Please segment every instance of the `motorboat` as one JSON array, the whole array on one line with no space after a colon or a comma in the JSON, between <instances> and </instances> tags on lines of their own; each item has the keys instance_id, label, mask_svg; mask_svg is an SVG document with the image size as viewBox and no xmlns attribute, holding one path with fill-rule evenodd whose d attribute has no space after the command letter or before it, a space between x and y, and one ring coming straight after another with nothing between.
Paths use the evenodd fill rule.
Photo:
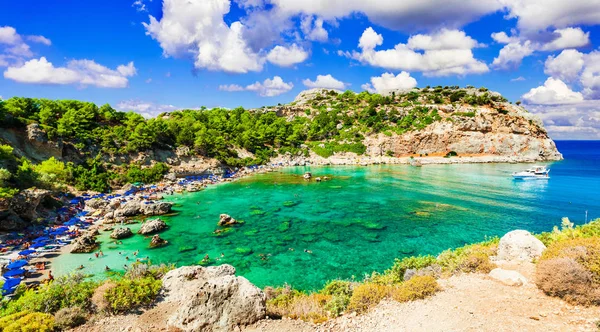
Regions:
<instances>
[{"instance_id":1,"label":"motorboat","mask_svg":"<svg viewBox=\"0 0 600 332\"><path fill-rule=\"evenodd\" d=\"M544 166L534 166L524 171L518 172L513 172L512 176L516 179L548 179L550 170Z\"/></svg>"}]
</instances>

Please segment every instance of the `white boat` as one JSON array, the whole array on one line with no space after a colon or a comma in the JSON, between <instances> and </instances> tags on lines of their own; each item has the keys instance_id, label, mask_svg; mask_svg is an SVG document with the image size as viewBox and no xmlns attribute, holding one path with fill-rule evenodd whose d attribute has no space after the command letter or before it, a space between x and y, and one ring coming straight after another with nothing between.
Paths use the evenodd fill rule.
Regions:
<instances>
[{"instance_id":1,"label":"white boat","mask_svg":"<svg viewBox=\"0 0 600 332\"><path fill-rule=\"evenodd\" d=\"M516 179L548 179L549 175L550 169L548 169L544 166L534 166L524 171L518 172L513 172L512 176Z\"/></svg>"}]
</instances>

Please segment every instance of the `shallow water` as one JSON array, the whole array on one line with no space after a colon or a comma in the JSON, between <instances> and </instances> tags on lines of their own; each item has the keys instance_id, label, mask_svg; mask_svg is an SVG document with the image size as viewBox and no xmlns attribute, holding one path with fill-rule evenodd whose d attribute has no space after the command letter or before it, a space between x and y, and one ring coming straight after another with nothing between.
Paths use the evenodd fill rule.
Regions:
<instances>
[{"instance_id":1,"label":"shallow water","mask_svg":"<svg viewBox=\"0 0 600 332\"><path fill-rule=\"evenodd\" d=\"M167 247L148 250L149 239L139 235L124 240L122 245L112 245L107 232L99 237L105 257L97 259L89 254L66 254L56 259L53 268L57 274L67 273L83 263L86 272L103 275L104 265L118 271L135 259L131 253L139 248L139 257L148 257L155 263L195 264L208 254L213 264L229 263L236 267L237 271L258 286L290 284L300 289L314 289L333 278L360 278L366 273L383 270L390 267L396 257L421 254L436 254L445 249L483 240L488 236L498 236L517 228L537 232L551 230L565 215L578 224L592 219L600 216L600 201L596 197L600 182L600 142L557 142L567 160L550 164L552 177L548 180L514 181L509 173L531 166L520 164L430 165L419 168L404 166L334 167L303 167L282 169L277 172L245 178L235 182L210 187L201 192L170 196L166 199L173 202L178 215L163 218L171 227L160 235L170 242ZM220 213L226 213L245 222L219 235L213 235ZM333 180L320 183L304 181L300 176L309 169L316 176L329 175ZM141 226L130 225L134 233Z\"/></svg>"}]
</instances>

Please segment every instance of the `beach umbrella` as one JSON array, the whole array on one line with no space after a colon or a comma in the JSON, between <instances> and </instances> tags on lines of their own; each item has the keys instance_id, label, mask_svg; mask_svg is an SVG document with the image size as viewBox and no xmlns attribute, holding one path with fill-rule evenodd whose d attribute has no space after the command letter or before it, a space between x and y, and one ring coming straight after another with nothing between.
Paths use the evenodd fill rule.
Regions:
<instances>
[{"instance_id":1,"label":"beach umbrella","mask_svg":"<svg viewBox=\"0 0 600 332\"><path fill-rule=\"evenodd\" d=\"M17 269L22 267L28 264L26 260L18 260L16 261L11 263L6 266L7 269Z\"/></svg>"},{"instance_id":2,"label":"beach umbrella","mask_svg":"<svg viewBox=\"0 0 600 332\"><path fill-rule=\"evenodd\" d=\"M33 242L38 242L45 241L49 240L49 237L45 236L41 236L43 237L39 237L33 240Z\"/></svg>"},{"instance_id":3,"label":"beach umbrella","mask_svg":"<svg viewBox=\"0 0 600 332\"><path fill-rule=\"evenodd\" d=\"M10 270L2 275L4 276L2 277L12 277L20 275L25 273L26 271L23 269L17 269L13 270Z\"/></svg>"},{"instance_id":4,"label":"beach umbrella","mask_svg":"<svg viewBox=\"0 0 600 332\"><path fill-rule=\"evenodd\" d=\"M81 201L78 199L73 199L68 203L73 204L77 204Z\"/></svg>"},{"instance_id":5,"label":"beach umbrella","mask_svg":"<svg viewBox=\"0 0 600 332\"><path fill-rule=\"evenodd\" d=\"M21 279L17 278L7 278L2 288L3 290L7 290L11 289L15 287L21 283Z\"/></svg>"},{"instance_id":6,"label":"beach umbrella","mask_svg":"<svg viewBox=\"0 0 600 332\"><path fill-rule=\"evenodd\" d=\"M67 232L67 230L65 229L58 229L50 233L50 235L61 235Z\"/></svg>"},{"instance_id":7,"label":"beach umbrella","mask_svg":"<svg viewBox=\"0 0 600 332\"><path fill-rule=\"evenodd\" d=\"M18 253L18 254L22 256L26 256L36 252L35 250L27 249L28 250L24 250Z\"/></svg>"}]
</instances>

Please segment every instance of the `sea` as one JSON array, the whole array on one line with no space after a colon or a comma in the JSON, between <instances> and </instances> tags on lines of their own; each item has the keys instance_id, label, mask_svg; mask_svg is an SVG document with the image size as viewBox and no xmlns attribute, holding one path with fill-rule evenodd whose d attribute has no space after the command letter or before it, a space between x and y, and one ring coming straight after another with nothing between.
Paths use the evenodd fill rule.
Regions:
<instances>
[{"instance_id":1,"label":"sea","mask_svg":"<svg viewBox=\"0 0 600 332\"><path fill-rule=\"evenodd\" d=\"M208 265L232 264L238 273L260 287L289 285L300 290L320 289L328 280L339 279L358 280L375 271L382 272L391 267L396 258L427 254L436 255L445 250L503 235L510 230L522 229L537 233L551 230L561 224L561 218L567 217L576 224L582 224L600 217L600 141L556 141L557 147L566 159L542 164L550 168L550 178L542 180L513 180L511 173L529 168L532 164L453 164L416 167L401 165L292 167L212 186L198 192L167 196L166 200L174 203L175 215L161 217L170 227L159 235L170 242L166 247L149 249L150 238L137 234L117 245L105 231L98 237L104 256L97 258L92 254L63 254L53 260L52 269L56 275L73 273L80 264L92 278L106 278L105 266L114 271L123 271L137 259L147 259L154 264L173 264L177 266L199 264L208 254ZM228 214L242 223L215 235L220 214ZM331 180L320 182L306 181L301 177L308 170L315 176L327 176ZM141 224L126 225L135 233Z\"/></svg>"}]
</instances>

